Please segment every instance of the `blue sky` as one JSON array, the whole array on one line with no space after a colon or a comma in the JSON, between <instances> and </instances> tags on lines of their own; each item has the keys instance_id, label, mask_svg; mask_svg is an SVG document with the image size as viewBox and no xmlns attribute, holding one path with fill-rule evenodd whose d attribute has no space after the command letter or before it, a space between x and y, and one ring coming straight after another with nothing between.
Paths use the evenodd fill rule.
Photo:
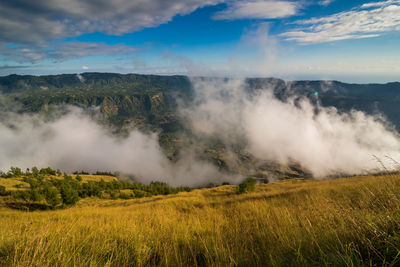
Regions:
<instances>
[{"instance_id":1,"label":"blue sky","mask_svg":"<svg viewBox=\"0 0 400 267\"><path fill-rule=\"evenodd\" d=\"M17 74L43 74L76 73L91 71L126 73L177 74L218 76L277 77L288 80L299 79L332 79L350 82L387 82L400 80L400 0L370 1L323 0L302 0L298 1L280 0L98 0L52 0L6 0L0 3L0 75Z\"/></svg>"}]
</instances>

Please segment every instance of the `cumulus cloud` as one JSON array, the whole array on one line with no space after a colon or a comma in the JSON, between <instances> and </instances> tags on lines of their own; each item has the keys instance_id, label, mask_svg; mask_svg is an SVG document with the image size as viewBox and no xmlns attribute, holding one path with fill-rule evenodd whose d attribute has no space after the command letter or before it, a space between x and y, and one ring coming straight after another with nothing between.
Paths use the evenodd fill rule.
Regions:
<instances>
[{"instance_id":1,"label":"cumulus cloud","mask_svg":"<svg viewBox=\"0 0 400 267\"><path fill-rule=\"evenodd\" d=\"M298 21L294 23L301 25L310 25L305 28L299 28L298 30L286 32L280 35L290 41L295 41L304 44L310 44L328 42L349 39L356 39L377 37L386 32L395 31L400 31L400 1L396 0L389 0L389 1L366 4L357 9L339 13L325 17Z\"/></svg>"},{"instance_id":2,"label":"cumulus cloud","mask_svg":"<svg viewBox=\"0 0 400 267\"><path fill-rule=\"evenodd\" d=\"M27 168L33 166L59 168L70 173L75 170L100 171L116 171L132 175L140 182L163 181L175 186L180 185L197 186L206 184L210 182L219 182L226 181L237 182L241 178L235 175L229 176L222 174L210 163L198 160L189 151L180 161L173 163L165 156L159 145L157 134L145 134L137 130L132 130L127 138L119 138L110 134L99 124L81 110L76 108L70 108L68 113L51 121L46 121L38 115L20 115L13 113L2 114L2 121L0 125L0 169L6 170L11 166L18 166L22 168Z\"/></svg>"},{"instance_id":3,"label":"cumulus cloud","mask_svg":"<svg viewBox=\"0 0 400 267\"><path fill-rule=\"evenodd\" d=\"M221 20L224 19L230 20L237 19L267 19L282 18L291 16L296 14L299 8L299 4L295 2L291 1L265 0L255 0L251 1L235 1L229 5L227 9L219 12L214 15L213 18Z\"/></svg>"},{"instance_id":4,"label":"cumulus cloud","mask_svg":"<svg viewBox=\"0 0 400 267\"><path fill-rule=\"evenodd\" d=\"M55 41L88 33L100 32L109 35L121 35L150 27L154 27L169 21L175 16L188 14L199 8L209 5L215 5L226 0L147 0L118 0L114 1L102 0L97 1L87 0L72 0L68 1L60 0L49 1L45 0L30 1L26 0L6 0L0 2L0 52L8 60L19 62L36 62L46 59L63 60L82 57L86 55L108 55L123 54L128 50L134 50L134 48L123 45L113 45L99 44L94 48L95 44L77 42L65 44L55 43Z\"/></svg>"},{"instance_id":5,"label":"cumulus cloud","mask_svg":"<svg viewBox=\"0 0 400 267\"><path fill-rule=\"evenodd\" d=\"M301 5L296 1L274 0L238 0L234 1L220 0L137 0L133 1L127 0L108 1L104 0L95 1L89 0L72 0L68 1L60 0L49 1L43 0L34 1L22 0L5 0L0 3L0 53L8 60L19 62L38 62L46 59L61 60L83 57L87 55L108 55L123 54L127 51L132 52L134 48L122 44L112 45L77 42L59 43L67 37L75 37L84 34L98 32L110 35L121 35L141 30L150 27L154 27L172 20L174 16L188 14L199 8L224 3L228 4L226 9L215 14L213 19L258 19L283 18L296 14Z\"/></svg>"},{"instance_id":6,"label":"cumulus cloud","mask_svg":"<svg viewBox=\"0 0 400 267\"><path fill-rule=\"evenodd\" d=\"M246 83L240 79L227 80L221 79L196 79L192 80L197 93L193 106L183 109L183 113L189 120L195 132L204 136L217 136L227 144L238 142L247 144L247 151L260 159L284 164L297 163L317 177L342 174L356 174L379 170L382 166L376 161L375 156L385 161L387 156L400 160L400 137L398 133L391 130L383 118L371 116L355 110L348 113L341 113L334 108L327 108L313 105L308 99L291 97L286 101L278 100L273 94L271 84L265 84L262 89L251 94L246 93ZM390 161L385 167L390 168Z\"/></svg>"},{"instance_id":7,"label":"cumulus cloud","mask_svg":"<svg viewBox=\"0 0 400 267\"><path fill-rule=\"evenodd\" d=\"M1 2L0 7L0 41L11 43L41 43L72 36L78 36L84 33L100 32L111 35L119 35L143 29L149 27L153 27L169 21L176 15L182 15L187 14L203 6L216 4L223 1L217 0L137 0L133 1L129 0L118 0L114 1L102 0L95 1L87 0L71 0L67 1L61 0L55 0L51 1L43 0L32 1L26 0L6 0Z\"/></svg>"}]
</instances>

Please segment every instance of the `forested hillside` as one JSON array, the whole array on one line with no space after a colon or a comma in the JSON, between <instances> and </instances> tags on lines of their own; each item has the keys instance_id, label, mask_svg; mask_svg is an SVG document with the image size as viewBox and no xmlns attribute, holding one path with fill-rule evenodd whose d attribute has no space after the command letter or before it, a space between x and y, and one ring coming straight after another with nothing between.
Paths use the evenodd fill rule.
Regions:
<instances>
[{"instance_id":1,"label":"forested hillside","mask_svg":"<svg viewBox=\"0 0 400 267\"><path fill-rule=\"evenodd\" d=\"M29 76L11 75L0 78L0 91L3 95L0 99L0 106L2 111L12 111L20 113L40 113L50 117L59 112L63 112L63 107L70 105L99 110L102 115L100 121L113 129L114 134L123 135L133 126L147 132L157 132L159 136L159 142L171 160L178 160L181 149L189 145L193 146L197 155L201 158L209 159L222 170L246 173L250 169L258 169L255 174L261 178L267 176L264 172L273 170L274 175L281 177L297 177L306 176L307 172L295 164L283 167L273 163L259 162L242 150L240 143L232 149L238 157L233 161L227 154L225 144L216 138L201 140L192 133L191 129L179 112L179 106L190 105L196 93L189 78L185 76L165 76L132 74L96 73L84 73L41 76ZM273 78L247 78L245 82L245 89L249 95L261 90L271 90L278 99L285 101L289 98L307 97L314 103L319 103L323 106L332 106L341 111L348 111L352 109L360 110L370 114L382 114L399 129L400 125L400 83L376 84L349 84L333 81L298 81L286 82L282 80Z\"/></svg>"}]
</instances>

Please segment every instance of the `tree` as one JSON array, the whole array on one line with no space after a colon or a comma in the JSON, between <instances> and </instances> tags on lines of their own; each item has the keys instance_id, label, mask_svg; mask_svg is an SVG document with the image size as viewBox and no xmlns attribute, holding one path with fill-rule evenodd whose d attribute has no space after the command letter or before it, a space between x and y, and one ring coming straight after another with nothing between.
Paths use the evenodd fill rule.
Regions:
<instances>
[{"instance_id":1,"label":"tree","mask_svg":"<svg viewBox=\"0 0 400 267\"><path fill-rule=\"evenodd\" d=\"M45 168L41 168L39 172L40 174L49 175L56 175L56 171L52 169L49 167Z\"/></svg>"},{"instance_id":2,"label":"tree","mask_svg":"<svg viewBox=\"0 0 400 267\"><path fill-rule=\"evenodd\" d=\"M239 193L243 193L253 191L255 190L255 182L254 178L248 177L250 178L246 178L246 180L240 184L239 183L238 191Z\"/></svg>"},{"instance_id":3,"label":"tree","mask_svg":"<svg viewBox=\"0 0 400 267\"><path fill-rule=\"evenodd\" d=\"M4 196L8 195L9 192L7 191L5 186L1 186L0 184L0 196Z\"/></svg>"},{"instance_id":4,"label":"tree","mask_svg":"<svg viewBox=\"0 0 400 267\"><path fill-rule=\"evenodd\" d=\"M39 192L39 191L35 189L31 189L30 192L30 199L35 202L40 202L38 201L42 200L42 196Z\"/></svg>"},{"instance_id":5,"label":"tree","mask_svg":"<svg viewBox=\"0 0 400 267\"><path fill-rule=\"evenodd\" d=\"M32 167L31 171L34 177L37 177L39 173L39 171L37 167L35 166L33 167Z\"/></svg>"},{"instance_id":6,"label":"tree","mask_svg":"<svg viewBox=\"0 0 400 267\"><path fill-rule=\"evenodd\" d=\"M55 207L61 203L61 199L60 199L58 190L54 188L49 185L45 186L44 190L43 190L46 201L50 206L54 208Z\"/></svg>"},{"instance_id":7,"label":"tree","mask_svg":"<svg viewBox=\"0 0 400 267\"><path fill-rule=\"evenodd\" d=\"M8 172L10 172L12 176L21 176L22 174L22 170L20 168L16 167L10 167L10 171Z\"/></svg>"},{"instance_id":8,"label":"tree","mask_svg":"<svg viewBox=\"0 0 400 267\"><path fill-rule=\"evenodd\" d=\"M66 182L63 182L60 189L61 196L64 204L68 205L72 205L78 202L79 200L79 198L78 191L73 188L70 183Z\"/></svg>"}]
</instances>

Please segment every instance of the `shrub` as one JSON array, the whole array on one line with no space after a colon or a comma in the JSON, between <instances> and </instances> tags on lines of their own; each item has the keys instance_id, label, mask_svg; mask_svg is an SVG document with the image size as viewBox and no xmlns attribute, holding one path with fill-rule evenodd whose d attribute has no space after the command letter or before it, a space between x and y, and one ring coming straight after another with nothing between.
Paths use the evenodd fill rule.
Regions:
<instances>
[{"instance_id":1,"label":"shrub","mask_svg":"<svg viewBox=\"0 0 400 267\"><path fill-rule=\"evenodd\" d=\"M47 203L54 208L55 207L61 203L61 199L60 199L58 190L49 186L46 186L43 191L45 198Z\"/></svg>"},{"instance_id":2,"label":"shrub","mask_svg":"<svg viewBox=\"0 0 400 267\"><path fill-rule=\"evenodd\" d=\"M129 195L121 192L119 196L120 199L128 199L133 198Z\"/></svg>"},{"instance_id":3,"label":"shrub","mask_svg":"<svg viewBox=\"0 0 400 267\"><path fill-rule=\"evenodd\" d=\"M9 192L7 191L5 186L0 186L0 196L5 196L9 194Z\"/></svg>"},{"instance_id":4,"label":"shrub","mask_svg":"<svg viewBox=\"0 0 400 267\"><path fill-rule=\"evenodd\" d=\"M20 168L16 167L11 167L10 169L10 173L11 172L13 176L21 176L22 174L22 170Z\"/></svg>"},{"instance_id":5,"label":"shrub","mask_svg":"<svg viewBox=\"0 0 400 267\"><path fill-rule=\"evenodd\" d=\"M118 191L113 190L109 192L110 198L115 199L119 198L118 197Z\"/></svg>"},{"instance_id":6,"label":"shrub","mask_svg":"<svg viewBox=\"0 0 400 267\"><path fill-rule=\"evenodd\" d=\"M146 196L146 192L145 192L141 190L133 190L134 196L137 198L141 198Z\"/></svg>"},{"instance_id":7,"label":"shrub","mask_svg":"<svg viewBox=\"0 0 400 267\"><path fill-rule=\"evenodd\" d=\"M42 200L42 196L39 192L39 191L35 189L31 189L30 192L30 199L35 202L40 202L38 201Z\"/></svg>"},{"instance_id":8,"label":"shrub","mask_svg":"<svg viewBox=\"0 0 400 267\"><path fill-rule=\"evenodd\" d=\"M61 184L60 190L61 196L64 204L68 205L72 205L78 202L79 200L79 198L78 191L73 188L70 183L65 182Z\"/></svg>"},{"instance_id":9,"label":"shrub","mask_svg":"<svg viewBox=\"0 0 400 267\"><path fill-rule=\"evenodd\" d=\"M248 178L246 178L246 180L240 184L239 183L238 189L238 193L243 193L250 192L255 190L255 179L250 177Z\"/></svg>"},{"instance_id":10,"label":"shrub","mask_svg":"<svg viewBox=\"0 0 400 267\"><path fill-rule=\"evenodd\" d=\"M80 182L84 179L79 175L78 175L74 178L79 182Z\"/></svg>"},{"instance_id":11,"label":"shrub","mask_svg":"<svg viewBox=\"0 0 400 267\"><path fill-rule=\"evenodd\" d=\"M38 168L35 166L33 167L32 167L31 171L33 176L35 177L38 176L39 172Z\"/></svg>"},{"instance_id":12,"label":"shrub","mask_svg":"<svg viewBox=\"0 0 400 267\"><path fill-rule=\"evenodd\" d=\"M80 197L90 197L95 196L100 197L102 191L98 184L99 184L98 182L90 181L87 182L82 184L82 185L79 192Z\"/></svg>"},{"instance_id":13,"label":"shrub","mask_svg":"<svg viewBox=\"0 0 400 267\"><path fill-rule=\"evenodd\" d=\"M11 196L12 194L13 198L17 199L21 199L25 201L29 201L31 198L30 192L25 190L20 190L16 191L12 191Z\"/></svg>"},{"instance_id":14,"label":"shrub","mask_svg":"<svg viewBox=\"0 0 400 267\"><path fill-rule=\"evenodd\" d=\"M56 175L56 171L52 169L49 167L45 168L40 169L39 173L41 174L48 175Z\"/></svg>"}]
</instances>

